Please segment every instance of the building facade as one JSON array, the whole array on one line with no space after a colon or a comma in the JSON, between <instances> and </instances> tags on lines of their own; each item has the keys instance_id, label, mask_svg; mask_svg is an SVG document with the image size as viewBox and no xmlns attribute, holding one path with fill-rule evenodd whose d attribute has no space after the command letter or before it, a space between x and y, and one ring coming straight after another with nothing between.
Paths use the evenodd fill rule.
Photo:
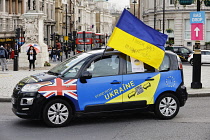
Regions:
<instances>
[{"instance_id":1,"label":"building facade","mask_svg":"<svg viewBox=\"0 0 210 140\"><path fill-rule=\"evenodd\" d=\"M52 46L54 45L54 40L49 39L53 33L54 34L59 35L59 41L64 42L66 41L63 38L73 31L88 31L104 33L111 35L114 24L113 21L113 17L109 10L109 3L104 0L0 0L0 45L7 46L13 48L16 41L21 46L21 42L24 42L21 37L25 36L24 35L24 28L25 24L22 15L27 12L31 10L36 9L36 13L44 12L44 41L47 45ZM21 28L21 34L19 39L15 37L15 31L17 28Z\"/></svg>"},{"instance_id":2,"label":"building facade","mask_svg":"<svg viewBox=\"0 0 210 140\"><path fill-rule=\"evenodd\" d=\"M195 40L191 40L191 31L190 16L190 12L194 12L197 11L197 6L196 2L190 5L179 5L179 3L175 4L176 0L155 0L151 1L145 0L140 0L140 19L145 23L151 27L156 29L163 33L168 34L168 41L167 43L172 43L175 45L183 45L193 49L193 45L195 44ZM201 45L205 46L205 42L209 42L210 40L210 7L206 7L203 2L201 5L201 11L205 11L205 16L206 18L204 26L204 35L203 37L204 39L200 41ZM169 28L173 30L173 32L169 33L165 30L169 29ZM132 10L133 12L132 5L130 11ZM133 0L129 1L132 3Z\"/></svg>"}]
</instances>

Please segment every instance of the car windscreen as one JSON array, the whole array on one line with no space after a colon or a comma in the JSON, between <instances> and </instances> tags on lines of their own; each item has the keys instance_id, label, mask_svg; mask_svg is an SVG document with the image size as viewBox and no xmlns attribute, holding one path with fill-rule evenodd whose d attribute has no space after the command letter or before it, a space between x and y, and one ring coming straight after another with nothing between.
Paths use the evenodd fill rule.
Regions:
<instances>
[{"instance_id":1,"label":"car windscreen","mask_svg":"<svg viewBox=\"0 0 210 140\"><path fill-rule=\"evenodd\" d=\"M80 53L74 56L72 56L72 57L57 65L48 71L48 73L53 73L51 74L59 75L66 71L68 69L76 64L82 60L86 58L92 54L86 53Z\"/></svg>"}]
</instances>

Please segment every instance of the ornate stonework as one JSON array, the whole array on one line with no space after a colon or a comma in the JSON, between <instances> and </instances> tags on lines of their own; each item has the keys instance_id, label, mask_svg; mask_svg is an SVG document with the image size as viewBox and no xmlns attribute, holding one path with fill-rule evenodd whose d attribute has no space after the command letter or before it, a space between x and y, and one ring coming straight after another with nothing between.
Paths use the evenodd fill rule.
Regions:
<instances>
[{"instance_id":1,"label":"ornate stonework","mask_svg":"<svg viewBox=\"0 0 210 140\"><path fill-rule=\"evenodd\" d=\"M29 63L27 59L26 51L27 51L29 45L34 44L38 44L36 45L40 46L40 51L41 52L37 53L37 58L35 62L36 67L44 67L44 65L45 61L49 62L48 46L44 43L44 18L45 18L43 13L41 13L31 10L24 14L23 13L23 17L25 22L25 42L21 47L21 51L19 55L19 67L28 67Z\"/></svg>"},{"instance_id":2,"label":"ornate stonework","mask_svg":"<svg viewBox=\"0 0 210 140\"><path fill-rule=\"evenodd\" d=\"M35 17L26 17L25 20L25 42L28 43L32 42L37 43L38 43L38 19Z\"/></svg>"}]
</instances>

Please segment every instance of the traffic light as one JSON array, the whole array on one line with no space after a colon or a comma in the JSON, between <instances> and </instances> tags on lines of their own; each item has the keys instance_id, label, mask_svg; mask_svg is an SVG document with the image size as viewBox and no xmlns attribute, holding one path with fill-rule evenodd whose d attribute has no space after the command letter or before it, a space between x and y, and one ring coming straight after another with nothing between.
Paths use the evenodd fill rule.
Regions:
<instances>
[{"instance_id":1,"label":"traffic light","mask_svg":"<svg viewBox=\"0 0 210 140\"><path fill-rule=\"evenodd\" d=\"M83 39L85 42L85 37L86 39L85 35L86 37L85 33L86 34L84 30L83 32Z\"/></svg>"},{"instance_id":2,"label":"traffic light","mask_svg":"<svg viewBox=\"0 0 210 140\"><path fill-rule=\"evenodd\" d=\"M74 41L76 39L77 33L76 31L73 31L73 35Z\"/></svg>"},{"instance_id":3,"label":"traffic light","mask_svg":"<svg viewBox=\"0 0 210 140\"><path fill-rule=\"evenodd\" d=\"M18 38L19 40L20 36L20 28L16 28L18 29L15 29L15 38Z\"/></svg>"},{"instance_id":4,"label":"traffic light","mask_svg":"<svg viewBox=\"0 0 210 140\"><path fill-rule=\"evenodd\" d=\"M50 39L50 40L54 40L54 34L51 34Z\"/></svg>"},{"instance_id":5,"label":"traffic light","mask_svg":"<svg viewBox=\"0 0 210 140\"><path fill-rule=\"evenodd\" d=\"M72 40L72 34L70 33L68 33L68 40Z\"/></svg>"}]
</instances>

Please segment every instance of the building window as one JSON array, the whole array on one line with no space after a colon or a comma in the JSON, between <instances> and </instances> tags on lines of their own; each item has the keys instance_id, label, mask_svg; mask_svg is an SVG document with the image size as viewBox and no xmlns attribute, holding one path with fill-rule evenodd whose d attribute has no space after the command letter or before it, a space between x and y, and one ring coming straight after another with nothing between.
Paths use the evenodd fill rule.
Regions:
<instances>
[{"instance_id":1,"label":"building window","mask_svg":"<svg viewBox=\"0 0 210 140\"><path fill-rule=\"evenodd\" d=\"M170 0L170 5L174 5L175 4L175 0Z\"/></svg>"},{"instance_id":2,"label":"building window","mask_svg":"<svg viewBox=\"0 0 210 140\"><path fill-rule=\"evenodd\" d=\"M185 39L191 39L191 32L190 25L190 21L191 20L187 19L185 21Z\"/></svg>"},{"instance_id":3,"label":"building window","mask_svg":"<svg viewBox=\"0 0 210 140\"><path fill-rule=\"evenodd\" d=\"M210 25L210 19L207 19L206 22L206 38L206 42L210 42L210 26L207 26L208 25Z\"/></svg>"},{"instance_id":4,"label":"building window","mask_svg":"<svg viewBox=\"0 0 210 140\"><path fill-rule=\"evenodd\" d=\"M170 28L174 30L174 20L172 19L168 19L168 28Z\"/></svg>"},{"instance_id":5,"label":"building window","mask_svg":"<svg viewBox=\"0 0 210 140\"><path fill-rule=\"evenodd\" d=\"M3 24L3 19L1 17L0 20L0 31L4 30L3 29L3 25L2 22Z\"/></svg>"}]
</instances>

